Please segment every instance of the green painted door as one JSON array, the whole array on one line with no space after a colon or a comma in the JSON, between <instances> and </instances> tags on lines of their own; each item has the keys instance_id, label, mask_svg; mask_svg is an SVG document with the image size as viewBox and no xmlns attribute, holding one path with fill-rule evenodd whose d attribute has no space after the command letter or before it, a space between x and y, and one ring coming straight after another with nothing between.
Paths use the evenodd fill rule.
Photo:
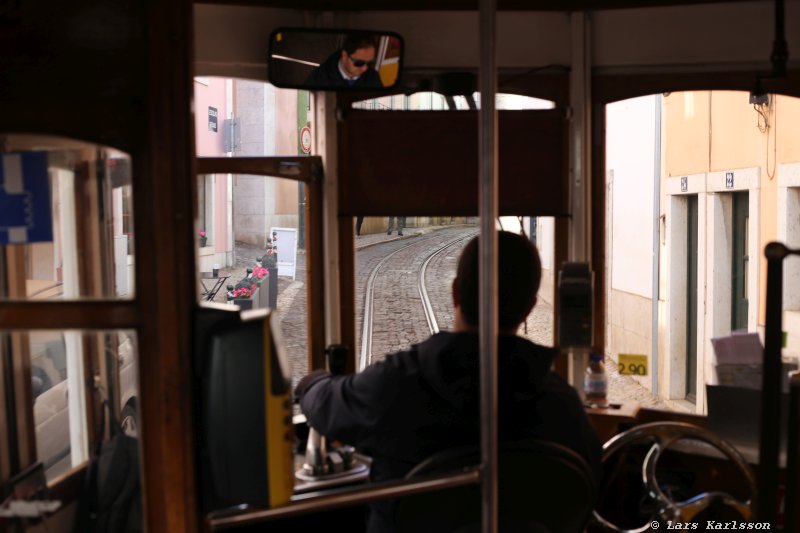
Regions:
<instances>
[{"instance_id":1,"label":"green painted door","mask_svg":"<svg viewBox=\"0 0 800 533\"><path fill-rule=\"evenodd\" d=\"M733 194L733 229L732 242L733 248L732 261L731 330L746 330L748 326L748 302L747 295L748 287L747 282L749 263L748 249L749 233L749 191L742 191Z\"/></svg>"},{"instance_id":2,"label":"green painted door","mask_svg":"<svg viewBox=\"0 0 800 533\"><path fill-rule=\"evenodd\" d=\"M686 399L694 403L696 396L697 362L697 278L698 224L698 198L695 194L687 197L687 248L686 252L687 261L686 270L687 274L686 299Z\"/></svg>"}]
</instances>

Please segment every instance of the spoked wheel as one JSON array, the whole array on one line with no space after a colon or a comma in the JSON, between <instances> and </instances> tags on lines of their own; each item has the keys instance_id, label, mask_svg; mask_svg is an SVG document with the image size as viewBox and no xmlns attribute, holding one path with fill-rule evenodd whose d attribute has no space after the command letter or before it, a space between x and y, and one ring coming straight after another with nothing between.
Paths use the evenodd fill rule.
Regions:
<instances>
[{"instance_id":1,"label":"spoked wheel","mask_svg":"<svg viewBox=\"0 0 800 533\"><path fill-rule=\"evenodd\" d=\"M729 444L708 430L687 423L673 422L655 422L638 426L620 434L608 441L603 448L603 463L608 462L610 458L622 450L643 442L653 442L643 462L641 471L642 481L648 497L654 501L657 510L652 519L657 520L687 523L692 521L701 512L713 504L720 503L737 511L745 521L752 519L756 494L756 486L753 474L749 466L739 452ZM704 492L682 501L673 501L661 488L656 475L657 463L663 452L676 442L685 439L705 442L713 447L734 463L745 478L750 498L743 502L726 493L717 491ZM651 521L635 529L623 529L605 519L595 509L594 520L607 531L626 533L641 533L651 530Z\"/></svg>"}]
</instances>

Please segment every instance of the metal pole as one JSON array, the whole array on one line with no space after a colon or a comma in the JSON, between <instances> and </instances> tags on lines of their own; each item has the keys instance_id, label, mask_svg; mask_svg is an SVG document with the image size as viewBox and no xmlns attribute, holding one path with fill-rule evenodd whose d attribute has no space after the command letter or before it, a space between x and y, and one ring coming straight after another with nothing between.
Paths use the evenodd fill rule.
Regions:
<instances>
[{"instance_id":1,"label":"metal pole","mask_svg":"<svg viewBox=\"0 0 800 533\"><path fill-rule=\"evenodd\" d=\"M480 96L479 129L479 208L481 235L479 249L480 264L479 301L480 309L479 322L480 344L482 493L482 529L484 533L494 533L498 530L497 475L497 326L498 316L497 293L497 237L494 224L498 214L497 116L495 110L496 78L495 47L495 26L496 0L480 0L480 25L481 45L479 80Z\"/></svg>"},{"instance_id":2,"label":"metal pole","mask_svg":"<svg viewBox=\"0 0 800 533\"><path fill-rule=\"evenodd\" d=\"M789 251L785 245L772 241L766 247L764 252L768 262L767 271L765 342L763 357L760 423L758 490L759 499L757 509L758 520L774 524L777 517L777 488L779 463L781 402L782 386L781 370L782 320L782 293L783 261Z\"/></svg>"},{"instance_id":3,"label":"metal pole","mask_svg":"<svg viewBox=\"0 0 800 533\"><path fill-rule=\"evenodd\" d=\"M658 371L658 336L659 332L658 323L659 295L660 239L660 194L661 182L660 178L661 172L661 140L662 118L661 114L662 102L662 96L657 94L655 98L654 155L654 189L653 193L652 264L652 287L651 326L651 365L652 371L651 392L653 396L658 397Z\"/></svg>"},{"instance_id":4,"label":"metal pole","mask_svg":"<svg viewBox=\"0 0 800 533\"><path fill-rule=\"evenodd\" d=\"M798 531L798 510L797 505L798 495L798 482L800 482L800 435L798 431L800 427L800 374L795 373L790 382L789 405L789 419L787 429L788 438L787 447L786 484L784 503L784 531Z\"/></svg>"}]
</instances>

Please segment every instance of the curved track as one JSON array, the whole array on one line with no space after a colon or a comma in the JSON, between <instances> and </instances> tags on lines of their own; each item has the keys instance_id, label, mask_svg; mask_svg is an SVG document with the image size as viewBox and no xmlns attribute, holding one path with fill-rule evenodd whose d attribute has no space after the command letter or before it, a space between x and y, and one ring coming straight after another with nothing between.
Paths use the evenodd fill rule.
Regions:
<instances>
[{"instance_id":1,"label":"curved track","mask_svg":"<svg viewBox=\"0 0 800 533\"><path fill-rule=\"evenodd\" d=\"M359 364L359 372L372 362L372 331L373 327L375 282L381 269L393 256L411 247L426 243L436 238L430 237L422 240L417 240L387 254L371 271L365 288L365 297L363 311L361 346ZM460 236L433 250L421 265L418 272L418 290L430 333L437 333L439 329L434 310L427 292L425 275L428 266L435 257L456 245L475 236L476 232Z\"/></svg>"}]
</instances>

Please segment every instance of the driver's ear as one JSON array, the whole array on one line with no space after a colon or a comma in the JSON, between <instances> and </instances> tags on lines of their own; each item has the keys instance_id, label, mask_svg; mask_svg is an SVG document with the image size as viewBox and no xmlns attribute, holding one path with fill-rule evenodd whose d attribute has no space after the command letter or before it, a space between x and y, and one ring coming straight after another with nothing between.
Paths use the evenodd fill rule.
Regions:
<instances>
[{"instance_id":1,"label":"driver's ear","mask_svg":"<svg viewBox=\"0 0 800 533\"><path fill-rule=\"evenodd\" d=\"M460 305L460 297L457 286L457 278L455 278L452 283L451 290L452 294L452 298L454 307L459 307Z\"/></svg>"}]
</instances>

